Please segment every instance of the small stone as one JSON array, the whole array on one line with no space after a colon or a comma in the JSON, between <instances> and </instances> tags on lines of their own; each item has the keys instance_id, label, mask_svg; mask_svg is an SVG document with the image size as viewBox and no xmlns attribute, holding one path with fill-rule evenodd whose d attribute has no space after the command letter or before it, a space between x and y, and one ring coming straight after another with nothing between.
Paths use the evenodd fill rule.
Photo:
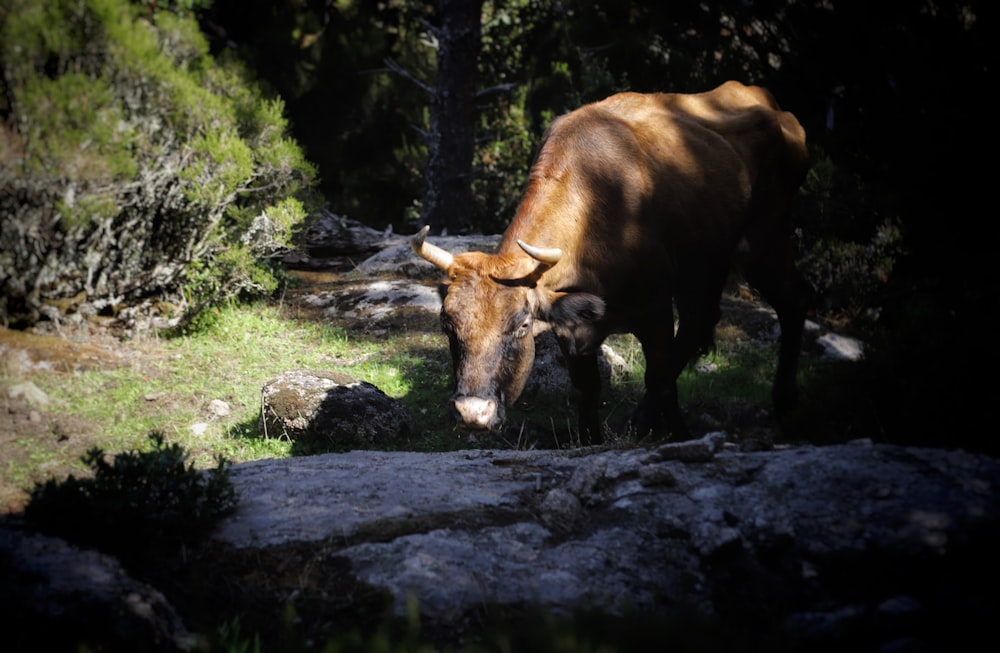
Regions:
<instances>
[{"instance_id":1,"label":"small stone","mask_svg":"<svg viewBox=\"0 0 1000 653\"><path fill-rule=\"evenodd\" d=\"M673 473L664 465L657 465L647 465L640 468L640 482L645 487L671 487L676 485L676 479Z\"/></svg>"},{"instance_id":2,"label":"small stone","mask_svg":"<svg viewBox=\"0 0 1000 653\"><path fill-rule=\"evenodd\" d=\"M657 448L655 454L661 460L678 460L688 462L706 462L712 459L722 447L726 440L725 433L720 431L711 432L696 440L670 443Z\"/></svg>"},{"instance_id":3,"label":"small stone","mask_svg":"<svg viewBox=\"0 0 1000 653\"><path fill-rule=\"evenodd\" d=\"M823 350L824 356L829 359L844 361L858 361L864 359L864 346L862 342L856 339L832 333L829 333L817 338L816 342Z\"/></svg>"},{"instance_id":4,"label":"small stone","mask_svg":"<svg viewBox=\"0 0 1000 653\"><path fill-rule=\"evenodd\" d=\"M229 416L232 412L229 404L223 400L213 399L207 404L207 411L210 417L215 418L220 418Z\"/></svg>"},{"instance_id":5,"label":"small stone","mask_svg":"<svg viewBox=\"0 0 1000 653\"><path fill-rule=\"evenodd\" d=\"M562 530L569 530L582 519L583 509L580 501L573 493L561 488L554 488L547 493L540 506L542 521L551 528Z\"/></svg>"},{"instance_id":6,"label":"small stone","mask_svg":"<svg viewBox=\"0 0 1000 653\"><path fill-rule=\"evenodd\" d=\"M8 396L12 399L23 397L28 404L34 407L46 407L53 403L49 396L32 382L27 381L11 386L8 390Z\"/></svg>"}]
</instances>

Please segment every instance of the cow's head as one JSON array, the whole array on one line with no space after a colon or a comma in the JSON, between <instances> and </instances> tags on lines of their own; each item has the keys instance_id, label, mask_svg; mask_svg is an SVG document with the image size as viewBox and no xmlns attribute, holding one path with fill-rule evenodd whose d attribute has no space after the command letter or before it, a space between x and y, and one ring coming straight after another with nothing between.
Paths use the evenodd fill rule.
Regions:
<instances>
[{"instance_id":1,"label":"cow's head","mask_svg":"<svg viewBox=\"0 0 1000 653\"><path fill-rule=\"evenodd\" d=\"M414 251L444 272L441 315L442 327L449 339L455 379L455 391L451 399L451 413L458 424L468 428L496 430L503 424L507 407L519 397L528 379L534 360L534 335L551 326L567 344L570 353L581 353L600 344L594 326L604 315L604 301L594 295L551 291L539 285L541 276L561 259L560 249L534 247L518 240L523 254L490 254L471 252L454 255L426 241L426 227L410 241Z\"/></svg>"}]
</instances>

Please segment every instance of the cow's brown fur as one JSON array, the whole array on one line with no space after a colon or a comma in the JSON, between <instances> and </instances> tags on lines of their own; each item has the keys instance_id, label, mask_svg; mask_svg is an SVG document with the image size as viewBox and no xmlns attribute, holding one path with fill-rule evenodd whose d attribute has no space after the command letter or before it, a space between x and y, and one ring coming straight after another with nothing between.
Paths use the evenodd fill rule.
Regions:
<instances>
[{"instance_id":1,"label":"cow's brown fur","mask_svg":"<svg viewBox=\"0 0 1000 653\"><path fill-rule=\"evenodd\" d=\"M807 288L793 265L787 207L809 167L804 132L793 114L781 111L768 91L729 81L712 91L694 95L622 93L564 115L551 124L530 175L525 195L495 254L469 253L448 258L442 314L451 343L456 379L453 412L458 420L474 427L497 428L502 422L505 408L519 396L535 356L530 334L537 321L553 327L562 346L579 399L581 433L599 440L597 348L611 332L633 332L642 344L647 363L646 394L632 418L640 432L663 424L679 435L686 432L677 402L676 378L688 362L711 342L724 282L735 260L779 314L782 342L774 393L777 411L786 412L794 400L796 372ZM553 266L530 257L516 241L562 250L562 257ZM679 323L674 332L674 305Z\"/></svg>"}]
</instances>

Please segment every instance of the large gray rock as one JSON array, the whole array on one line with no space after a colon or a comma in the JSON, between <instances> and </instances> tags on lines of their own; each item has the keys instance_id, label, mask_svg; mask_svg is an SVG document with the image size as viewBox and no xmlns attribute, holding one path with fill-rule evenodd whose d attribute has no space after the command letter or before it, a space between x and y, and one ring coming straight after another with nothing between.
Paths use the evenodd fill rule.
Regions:
<instances>
[{"instance_id":1,"label":"large gray rock","mask_svg":"<svg viewBox=\"0 0 1000 653\"><path fill-rule=\"evenodd\" d=\"M414 254L409 243L410 236L388 245L377 253L367 258L356 267L357 272L366 275L398 274L408 277L438 279L442 273L431 264ZM471 235L469 236L454 236L430 237L435 244L455 254L471 251L493 252L500 241L501 235Z\"/></svg>"},{"instance_id":2,"label":"large gray rock","mask_svg":"<svg viewBox=\"0 0 1000 653\"><path fill-rule=\"evenodd\" d=\"M401 237L392 235L391 231L379 231L366 226L360 222L323 210L311 220L304 234L304 247L312 259L321 259L338 256L356 256L360 254L376 252L384 248L399 244L405 240Z\"/></svg>"},{"instance_id":3,"label":"large gray rock","mask_svg":"<svg viewBox=\"0 0 1000 653\"><path fill-rule=\"evenodd\" d=\"M784 637L827 644L848 633L862 632L866 646L913 640L936 644L940 628L956 627L961 639L986 610L999 607L992 588L982 582L998 538L1000 461L967 453L863 444L743 453L728 450L718 432L696 441L666 445L654 450L470 451L440 454L368 451L246 463L232 469L242 506L218 529L215 538L236 548L271 549L314 541L320 559L347 557L358 580L389 590L401 615L412 596L427 619L443 628L461 628L468 614L484 605L537 606L554 611L597 610L610 615L630 610L668 617L680 607L724 624L767 617L760 629L779 629ZM895 619L891 606L905 606L905 618Z\"/></svg>"},{"instance_id":4,"label":"large gray rock","mask_svg":"<svg viewBox=\"0 0 1000 653\"><path fill-rule=\"evenodd\" d=\"M192 650L197 641L186 628L181 618L158 590L129 576L115 558L95 551L80 549L56 538L23 532L0 525L0 613L5 651L74 651L78 650L171 652Z\"/></svg>"},{"instance_id":5,"label":"large gray rock","mask_svg":"<svg viewBox=\"0 0 1000 653\"><path fill-rule=\"evenodd\" d=\"M858 443L824 447L807 446L752 453L731 450L722 432L692 441L632 450L398 452L364 451L242 463L231 468L241 505L213 534L211 567L225 570L225 586L206 590L248 592L248 609L261 599L260 588L274 588L274 617L304 601L323 614L323 600L338 614L355 600L359 617L379 608L385 591L390 609L403 616L416 605L426 631L457 637L474 631L484 614L521 615L528 611L608 619L608 615L666 624L672 642L702 641L699 650L922 651L970 649L991 627L1000 605L995 588L995 552L1000 544L1000 460L963 452ZM0 529L0 619L11 619L14 650L37 650L28 644L92 643L104 650L182 650L193 643L177 614L156 590L128 577L113 559L48 538Z\"/></svg>"}]
</instances>

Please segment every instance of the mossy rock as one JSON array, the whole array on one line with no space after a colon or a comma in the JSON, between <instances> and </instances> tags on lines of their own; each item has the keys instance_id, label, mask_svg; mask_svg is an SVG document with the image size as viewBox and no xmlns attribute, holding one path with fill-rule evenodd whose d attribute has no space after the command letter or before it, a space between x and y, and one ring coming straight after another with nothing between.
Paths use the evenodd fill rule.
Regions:
<instances>
[{"instance_id":1,"label":"mossy rock","mask_svg":"<svg viewBox=\"0 0 1000 653\"><path fill-rule=\"evenodd\" d=\"M262 389L262 424L266 437L285 437L310 450L339 450L380 448L393 445L410 434L409 413L402 403L388 396L373 384L333 371L296 370L286 372L268 381Z\"/></svg>"}]
</instances>

